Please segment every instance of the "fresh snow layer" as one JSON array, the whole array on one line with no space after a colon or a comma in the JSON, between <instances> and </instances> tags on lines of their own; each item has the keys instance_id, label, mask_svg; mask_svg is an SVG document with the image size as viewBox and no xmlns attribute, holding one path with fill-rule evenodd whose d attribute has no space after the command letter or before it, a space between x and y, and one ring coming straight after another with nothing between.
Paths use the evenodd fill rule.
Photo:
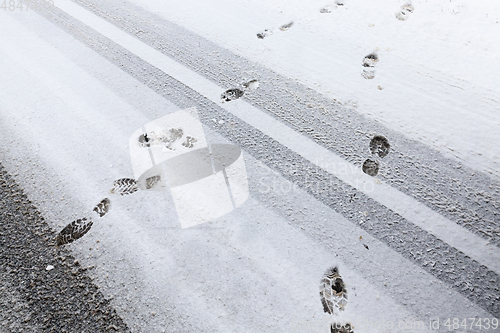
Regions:
<instances>
[{"instance_id":1,"label":"fresh snow layer","mask_svg":"<svg viewBox=\"0 0 500 333\"><path fill-rule=\"evenodd\" d=\"M487 317L487 313L426 272L329 209L312 200L307 206L316 205L311 214L324 210L326 219L338 224L339 233L332 236L332 248L321 246L316 239L306 236L284 218L254 199L250 199L240 211L212 223L205 229L179 230L171 198L165 193L139 193L128 197L112 198L113 210L83 238L71 246L83 257L82 264L95 266L96 281L106 295L114 298L113 304L134 331L160 332L168 319L176 322L168 324L181 331L190 324L194 331L255 332L287 330L301 332L327 330L328 316L322 313L318 289L319 279L329 265L338 264L344 278L350 285L349 311L343 319L362 319L372 322L383 320L402 321L434 316ZM55 229L62 228L70 221L83 215L104 196L114 180L132 175L127 144L129 135L140 125L168 113L175 112L177 108L36 14L24 14L0 19L0 29L12 33L0 35L0 63L3 69L0 87L7 97L0 101L3 147L2 162L21 184ZM421 297L409 300L409 305L396 302L385 289L373 285L371 281L385 275L387 286L400 286L410 294L416 288ZM370 258L360 257L358 251L346 250L360 235L370 244ZM258 179L258 162L247 156L249 179ZM208 137L224 142L209 129L203 128ZM383 330L366 328L355 332L375 332ZM418 315L406 307L420 308ZM305 211L307 219L316 218ZM340 258L331 260L335 252Z\"/></svg>"},{"instance_id":2,"label":"fresh snow layer","mask_svg":"<svg viewBox=\"0 0 500 333\"><path fill-rule=\"evenodd\" d=\"M330 0L291 1L287 0L217 0L205 1L195 0L154 2L143 0L131 0L136 4L192 31L242 56L273 69L353 108L357 111L461 161L474 168L500 179L500 88L496 63L500 48L500 1L437 0L412 2L413 10L403 22L395 16L407 2L399 1L345 0L341 6ZM367 81L361 74L363 57L375 51L380 59L374 68L375 78ZM258 39L256 34L267 29L273 31L263 39ZM281 26L293 21L294 25L286 31L279 30ZM320 8L329 7L331 13L320 13Z\"/></svg>"},{"instance_id":3,"label":"fresh snow layer","mask_svg":"<svg viewBox=\"0 0 500 333\"><path fill-rule=\"evenodd\" d=\"M373 323L382 320L400 322L417 320L416 316L374 287L340 259L332 259L332 254L299 232L284 219L254 200L249 200L244 209L226 217L203 229L178 230L172 199L164 193L138 193L128 197L111 197L114 211L96 223L88 234L73 245L84 265L95 266L96 281L106 295L116 300L112 303L134 332L165 332L165 326L185 332L182 325L187 321L199 331L238 332L275 331L280 328L300 332L312 332L328 327L330 319L322 310L319 298L319 279L328 265L341 265L343 277L352 285L348 315L342 318ZM5 147L3 163L27 191L56 231L76 217L80 217L102 197L114 179L132 175L127 147L128 137L138 125L148 121L139 110L79 67L54 47L49 45L11 18L0 21L0 27L16 31L16 35L0 36L1 64L4 70L0 87L10 98L0 101L3 131L0 136ZM144 107L150 113L164 114L178 110L106 62L96 63L104 72L109 71L110 78L123 80L128 91L147 97ZM368 241L374 240L373 251L380 247L382 258L393 252L361 230L344 222L355 240L359 233ZM76 48L72 53L82 53L92 63L100 58L65 35L65 45ZM472 306L478 315L487 315L461 296L450 290L452 297L465 307ZM418 274L438 286L442 283L417 268ZM398 265L412 265L399 259L392 261ZM160 101L164 105L160 110L152 110ZM263 221L256 220L254 216L267 216ZM383 332L366 328L357 331Z\"/></svg>"},{"instance_id":4,"label":"fresh snow layer","mask_svg":"<svg viewBox=\"0 0 500 333\"><path fill-rule=\"evenodd\" d=\"M311 140L296 132L275 119L244 101L232 104L223 103L220 99L220 92L224 89L215 84L126 33L99 17L67 0L60 0L59 7L94 29L161 70L214 102L255 128L293 150L311 162L322 166L326 170L345 182L351 184L357 189L404 217L409 221L439 238L500 275L500 254L495 246L478 236L471 233L454 222L442 216L411 197L383 183L376 182L374 178L365 174L358 168ZM353 171L347 175L338 171L343 169Z\"/></svg>"}]
</instances>

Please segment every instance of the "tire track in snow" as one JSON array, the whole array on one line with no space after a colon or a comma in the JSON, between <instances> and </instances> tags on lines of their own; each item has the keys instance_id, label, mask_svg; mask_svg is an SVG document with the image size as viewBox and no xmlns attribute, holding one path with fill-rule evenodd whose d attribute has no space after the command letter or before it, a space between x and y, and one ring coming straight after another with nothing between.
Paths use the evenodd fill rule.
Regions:
<instances>
[{"instance_id":1,"label":"tire track in snow","mask_svg":"<svg viewBox=\"0 0 500 333\"><path fill-rule=\"evenodd\" d=\"M478 311L478 307L467 301L462 296L455 293L451 296L445 284L426 273L419 267L401 257L400 255L361 230L354 230L359 228L347 221L339 214L331 215L324 221L313 214L301 219L306 211L312 212L333 211L328 207L321 205L313 206L312 202L317 201L305 192L300 198L290 202L290 195L274 197L262 196L261 190L253 191L252 196L268 206L269 211L263 211L243 220L256 227L260 238L268 239L267 243L261 239L257 244L250 244L244 252L250 258L259 262L260 256L255 252L257 248L266 255L266 260L259 266L266 272L273 271L266 266L275 259L271 266L278 267L290 260L290 256L296 260L303 257L314 258L314 261L307 260L307 264L303 261L296 264L299 269L292 271L288 270L286 275L276 279L284 281L287 275L303 276L306 271L311 277L309 285L314 287L309 295L314 296L314 306L318 306L317 301L316 285L318 277L323 274L324 264L329 263L336 254L344 258L344 265L348 264L354 270L361 271L362 276L367 278L368 282L359 281L353 282L352 275L349 279L351 285L356 287L358 295L363 294L363 300L359 299L356 305L357 317L365 317L364 313L371 312L368 305L364 309L363 305L384 302L381 300L388 297L396 299L400 298L400 302L412 313L419 314L419 318L425 321L430 317L435 317L436 313L443 317L457 317L473 316L477 318L488 316L484 311ZM37 95L45 96L46 95L65 100L68 104L68 109L78 109L79 105L73 103L77 96L93 96L92 101L96 101L108 94L112 98L109 103L113 105L120 100L120 107L115 109L127 108L127 104L123 105L121 98L133 105L137 101L130 92L137 81L123 72L119 77L115 77L119 69L109 64L91 50L84 45L75 40L68 45L64 42L73 38L54 26L48 31L49 22L44 22L43 18L34 17L36 21L23 22L30 26L29 30L18 24L14 28L23 38L24 47L17 51L15 59L22 63L32 63L29 57L21 57L20 53L26 53L26 45L30 48L35 47L45 56L40 59L41 63L37 64L39 68L28 72L39 74L31 77L31 81L36 82L38 86L44 86L59 87L51 92L42 91L38 93L32 90L30 106L24 106L31 110L38 110L36 99ZM87 137L89 132L94 134L90 136L99 136L99 131L107 129L106 133L102 133L101 140L109 143L108 150L113 150L121 148L119 143L127 140L128 131L123 128L135 129L134 123L141 123L141 119L145 121L162 115L162 113L153 112L142 104L136 105L135 112L129 113L125 109L123 115L120 111L117 114L126 118L134 118L131 122L126 122L119 126L115 117L109 117L112 113L110 108L100 112L101 107L98 103L94 103L83 110L93 119L98 117L101 123L105 124L104 129L97 127L88 128ZM57 139L50 142L41 142L36 138L50 126L50 121L47 123L37 115L32 115L31 122L36 123L36 127L18 117L17 122L21 128L29 127L32 129L31 136L31 144L25 143L30 147L39 144L44 146L50 150L52 146L57 146ZM269 256L269 244L276 245L277 234L281 235L282 241L277 243L284 244L293 239L294 245L299 244L297 234L306 233L308 238L315 239L313 245L306 248L300 245L301 249L291 248L287 251L281 248L281 261ZM362 232L364 241L370 245L370 267L366 267L366 256L358 257L357 246L357 236L354 243L347 242L343 238L354 233ZM277 202L280 206L280 201L285 201L288 208L286 213L280 214L283 218L287 218L289 222L274 218L267 220L253 219L253 216L264 216L269 217L269 212L277 210L278 206L274 206ZM306 325L312 329L311 325L320 329L328 326L329 323L322 322L310 308L308 312L301 312L303 318L312 318L316 316L316 320L311 321L303 320L298 329ZM50 163L56 170L65 164L65 160L72 158L71 149L67 147L66 152L60 151L64 147L60 145L57 161L54 157L50 158ZM247 240L248 235L253 233L246 228L244 238L233 239L232 244L219 244L220 250L224 251L228 248L236 248L241 250L243 245ZM98 88L88 91L88 83L83 85L80 90L78 84L68 82L76 75L80 76L83 82L91 81L93 86L98 85ZM82 166L87 164L85 158L75 161L78 165L72 165L69 169L79 170L82 175ZM88 200L83 200L89 204L94 203L96 188L85 190L89 195ZM10 140L18 140L15 131L4 133L4 137L9 138L9 146L13 144ZM66 74L55 75L48 81L47 77L59 66ZM282 232L291 228L296 228L295 237L283 235ZM84 178L97 180L98 174L91 175L85 172L86 177L76 179L74 185ZM393 309L392 315L387 319L401 318L394 313L396 306L388 304L383 307ZM82 141L77 133L65 137L70 141ZM69 128L77 128L80 124L68 119L67 123ZM59 119L57 123L66 123L65 119L60 119L58 113L51 110L55 119ZM17 110L16 103L5 104L5 109ZM213 142L226 142L225 138L218 136L209 140ZM17 83L18 89L7 90L9 95L14 94L16 90L22 90L22 84ZM156 105L164 103L158 95L155 99L155 105L152 109L157 109ZM421 301L414 303L406 303L401 294L408 299L417 299ZM97 147L92 148L93 145L100 145L99 140L86 145L91 151ZM379 299L373 294L376 290L383 291L383 297ZM302 284L291 276L288 281L297 286ZM131 239L127 237L123 237L119 240L125 244L130 243ZM366 288L368 292L362 292L363 287L367 282L374 287ZM106 160L118 161L124 156L115 156ZM124 132L124 135L111 130L111 127L122 127L117 132ZM181 277L191 273L185 271L183 275L178 272L172 276ZM217 284L212 280L208 289L217 288ZM108 183L111 184L113 179L108 179L105 184L101 184L107 190ZM256 180L260 179L262 175L258 174L249 178ZM110 248L105 246L108 256L106 263L110 258ZM191 275L196 274L200 267L197 264ZM152 99L153 91L148 94L140 94ZM24 158L17 161L30 160L29 154ZM145 257L142 246L139 251L142 257ZM210 271L209 275L217 281L217 277ZM102 91L102 95L96 96L95 90ZM120 226L126 225L125 219L121 219ZM246 317L253 312L247 307ZM101 172L106 169L108 165L101 165ZM321 254L321 249L328 249L328 253ZM307 296L298 299L307 303ZM48 175L36 178L51 179ZM156 243L155 250L163 250ZM243 269L251 269L250 265L244 265ZM262 163L257 162L259 166L253 168L261 169ZM428 298L424 297L420 291L425 291ZM35 37L39 37L46 42L37 41ZM205 296L210 299L214 298L214 294ZM190 263L197 262L194 255ZM286 288L282 288L280 295L286 292ZM134 201L134 206L139 207L140 203ZM7 65L14 60L4 60ZM84 189L81 185L71 187ZM125 174L121 172L115 175L115 177ZM61 85L69 87L61 90ZM288 326L288 323L284 323L280 327ZM304 333L304 328L296 331ZM238 218L237 225L243 222ZM277 184L281 184L283 180L278 180ZM155 243L153 239L148 239L151 243ZM400 281L405 281L404 285L400 285ZM45 69L41 74L38 69ZM291 216L289 209L294 209ZM260 308L258 307L256 313L260 313ZM247 163L251 157L247 155ZM265 285L261 290L268 289ZM141 87L142 90L149 89L145 87ZM262 234L264 230L268 237ZM82 246L80 242L75 247ZM149 294L140 291L139 294ZM453 309L448 305L453 303ZM167 317L173 317L168 312ZM144 101L150 105L151 101ZM310 272L314 272L320 268L316 274ZM295 293L288 293L290 297ZM83 132L79 135L86 136ZM261 224L266 223L266 228ZM28 139L24 135L22 139ZM409 271L412 275L406 275ZM365 299L370 295L371 299ZM169 112L177 109L167 110ZM100 185L96 183L97 189ZM123 85L128 86L127 90ZM131 324L132 328L137 327ZM9 41L4 44L9 45ZM99 62L99 66L94 66ZM19 147L21 151L25 149ZM274 178L270 183L274 183ZM84 243L89 239L84 239ZM350 310L350 315L354 314ZM156 317L160 318L160 313ZM306 313L311 314L307 317ZM121 140L116 139L118 136ZM281 231L278 226L282 227ZM47 31L43 33L39 31ZM279 225L275 224L279 221ZM209 281L208 277L205 281ZM317 309L319 313L321 309Z\"/></svg>"},{"instance_id":2,"label":"tire track in snow","mask_svg":"<svg viewBox=\"0 0 500 333\"><path fill-rule=\"evenodd\" d=\"M245 95L245 100L254 106L266 111L324 147L361 167L364 155L368 148L367 143L373 135L382 134L394 143L394 156L388 157L387 164L378 176L392 186L494 244L500 247L500 183L485 174L478 172L446 158L438 152L418 142L410 140L406 137L344 107L335 101L329 100L309 89L255 63L250 62L187 30L126 1L118 8L108 1L96 2L89 0L75 0L81 5L171 58L221 86L235 86L250 75L259 79L264 89Z\"/></svg>"}]
</instances>

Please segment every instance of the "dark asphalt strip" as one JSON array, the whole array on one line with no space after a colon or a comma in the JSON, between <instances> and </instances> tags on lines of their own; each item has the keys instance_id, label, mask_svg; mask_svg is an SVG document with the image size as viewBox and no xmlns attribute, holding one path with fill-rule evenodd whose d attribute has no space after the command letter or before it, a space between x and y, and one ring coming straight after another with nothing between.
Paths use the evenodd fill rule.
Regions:
<instances>
[{"instance_id":1,"label":"dark asphalt strip","mask_svg":"<svg viewBox=\"0 0 500 333\"><path fill-rule=\"evenodd\" d=\"M392 147L391 152L384 160L378 177L392 186L496 245L500 247L500 183L487 175L473 170L457 162L446 158L440 153L433 149L385 127L378 123L296 82L262 66L241 57L177 25L126 1L122 1L118 7L114 1L73 0L79 4L166 55L226 89L237 87L251 79L259 79L261 88L245 94L243 98L256 107L265 111L284 122L294 129L347 160L361 166L365 159L372 157L368 149L371 138L375 135L383 135L388 138Z\"/></svg>"},{"instance_id":2,"label":"dark asphalt strip","mask_svg":"<svg viewBox=\"0 0 500 333\"><path fill-rule=\"evenodd\" d=\"M500 277L492 271L445 243L348 185L344 183L259 131L248 125L199 94L70 16L57 9L41 13L45 17L112 63L165 98L181 108L198 107L201 122L227 138L287 179L299 185L316 198L344 216L355 224L359 223L358 211L367 211L366 222L360 225L363 229L424 269L496 317L500 317ZM225 124L213 123L212 118L225 119ZM391 295L401 302L406 303L402 295Z\"/></svg>"},{"instance_id":3,"label":"dark asphalt strip","mask_svg":"<svg viewBox=\"0 0 500 333\"><path fill-rule=\"evenodd\" d=\"M129 332L128 328L86 273L87 268L81 267L67 248L57 248L54 241L55 233L47 224L41 214L11 177L0 163L0 295L1 325L9 332L89 332ZM45 270L51 264L53 269Z\"/></svg>"}]
</instances>

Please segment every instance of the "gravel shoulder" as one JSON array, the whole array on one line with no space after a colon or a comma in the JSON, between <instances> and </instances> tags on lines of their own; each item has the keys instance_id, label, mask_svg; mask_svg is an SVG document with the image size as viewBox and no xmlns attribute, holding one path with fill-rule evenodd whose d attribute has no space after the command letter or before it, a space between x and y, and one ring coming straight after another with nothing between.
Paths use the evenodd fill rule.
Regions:
<instances>
[{"instance_id":1,"label":"gravel shoulder","mask_svg":"<svg viewBox=\"0 0 500 333\"><path fill-rule=\"evenodd\" d=\"M37 209L28 199L22 190L0 164L0 324L0 332L130 332L125 324L89 277L86 271L93 267L82 267L68 249L56 247L54 239L56 234L47 224Z\"/></svg>"}]
</instances>

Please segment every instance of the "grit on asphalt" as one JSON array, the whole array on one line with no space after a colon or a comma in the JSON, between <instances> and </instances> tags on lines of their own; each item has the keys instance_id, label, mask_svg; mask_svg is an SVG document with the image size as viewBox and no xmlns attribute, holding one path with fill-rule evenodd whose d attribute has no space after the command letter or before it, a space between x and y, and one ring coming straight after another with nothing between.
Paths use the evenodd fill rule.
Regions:
<instances>
[{"instance_id":1,"label":"grit on asphalt","mask_svg":"<svg viewBox=\"0 0 500 333\"><path fill-rule=\"evenodd\" d=\"M88 268L82 267L66 247L56 247L55 240L56 233L48 226L43 217L0 163L0 332L130 332L126 325L111 306L86 272Z\"/></svg>"}]
</instances>

